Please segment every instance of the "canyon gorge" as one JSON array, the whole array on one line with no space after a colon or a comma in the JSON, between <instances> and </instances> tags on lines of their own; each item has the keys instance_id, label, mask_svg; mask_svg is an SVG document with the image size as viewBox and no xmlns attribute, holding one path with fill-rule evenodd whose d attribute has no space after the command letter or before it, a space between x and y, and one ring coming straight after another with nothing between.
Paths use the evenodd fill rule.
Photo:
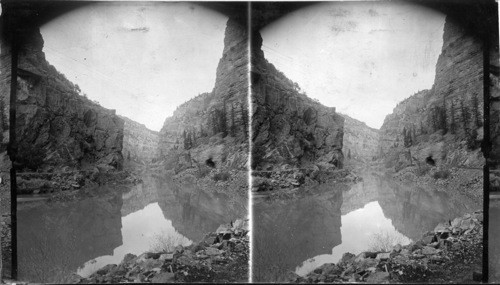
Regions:
<instances>
[{"instance_id":1,"label":"canyon gorge","mask_svg":"<svg viewBox=\"0 0 500 285\"><path fill-rule=\"evenodd\" d=\"M2 15L12 21L4 32L15 26L17 66L12 69L12 45L5 35L0 43L0 158L2 177L8 177L11 164L17 173L19 274L26 280L41 282L73 282L76 273L86 278L126 259L127 253L152 255L172 254L172 265L179 260L194 267L192 261L222 265L235 246L233 222L250 214L248 206L253 208L253 281L289 281L290 271L304 278L323 272L323 264L338 263L348 250L358 259L375 234L388 233L399 238L400 246L412 246L440 223L474 212L475 231L482 222L477 211L483 204L483 169L485 165L497 171L500 164L500 126L498 36L488 43L477 32L479 26L467 25L458 20L464 11L451 13L444 18L443 43L436 63L433 86L405 96L386 117L380 129L371 128L364 122L310 97L264 56L264 44L259 25L246 23L246 16L229 16L225 24L222 51L215 73L213 88L188 99L171 114L157 114L165 119L160 130L155 131L92 100L46 59L37 8L28 4L7 6ZM173 268L158 267L136 275L135 281L143 281L159 272L174 274ZM376 270L364 270L362 274L352 272L341 282L363 281ZM11 86L16 86L15 123L11 126L9 115ZM492 172L488 177L493 189L500 189L498 172ZM470 275L481 267L476 260L462 270ZM161 238L168 248L154 249L149 244ZM469 231L476 242L483 233ZM434 249L445 250L439 237ZM6 179L0 190L7 193L9 185ZM491 96L484 98L486 81ZM275 18L272 8L265 17ZM248 204L248 191L252 192L252 203ZM482 253L474 246L475 257ZM185 278L176 270L178 280ZM11 82L13 70L16 78Z\"/></svg>"}]
</instances>

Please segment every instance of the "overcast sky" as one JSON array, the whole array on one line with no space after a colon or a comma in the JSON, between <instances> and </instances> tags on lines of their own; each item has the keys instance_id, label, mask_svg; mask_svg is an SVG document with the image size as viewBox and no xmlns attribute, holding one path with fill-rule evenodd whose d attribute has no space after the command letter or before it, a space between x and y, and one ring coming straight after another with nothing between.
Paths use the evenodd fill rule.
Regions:
<instances>
[{"instance_id":1,"label":"overcast sky","mask_svg":"<svg viewBox=\"0 0 500 285\"><path fill-rule=\"evenodd\" d=\"M444 22L444 15L423 7L407 3L398 3L392 2L337 2L323 3L296 11L265 27L261 32L263 39L263 48L266 58L288 77L299 84L310 97L315 98L325 105L336 107L338 111L349 115L375 128L380 128L386 115L392 112L397 103L422 89L431 89L434 79L436 62L441 51Z\"/></svg>"},{"instance_id":2,"label":"overcast sky","mask_svg":"<svg viewBox=\"0 0 500 285\"><path fill-rule=\"evenodd\" d=\"M55 19L40 28L45 42L44 51L48 61L53 65L93 100L97 100L104 107L117 110L118 114L126 116L145 125L152 130L160 130L166 117L171 116L176 107L200 93L211 91L214 87L217 64L222 55L224 34L227 17L212 10L188 3L138 3L132 4L118 3L97 3L71 12Z\"/></svg>"}]
</instances>

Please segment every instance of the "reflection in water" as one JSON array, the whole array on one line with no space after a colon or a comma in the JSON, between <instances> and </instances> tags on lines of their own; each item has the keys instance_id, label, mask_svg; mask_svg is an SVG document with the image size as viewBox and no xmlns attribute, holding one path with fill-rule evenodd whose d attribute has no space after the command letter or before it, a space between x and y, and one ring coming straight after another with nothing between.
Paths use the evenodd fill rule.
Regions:
<instances>
[{"instance_id":1,"label":"reflection in water","mask_svg":"<svg viewBox=\"0 0 500 285\"><path fill-rule=\"evenodd\" d=\"M341 229L342 243L332 249L331 254L319 255L311 259L305 261L301 266L297 268L295 272L300 275L305 275L324 263L337 263L344 253L349 252L354 254L358 254L372 247L372 242L377 234L389 235L394 240L403 245L409 244L411 240L397 231L392 224L391 220L385 217L382 209L377 201L366 204L363 208L345 214L341 217L342 225Z\"/></svg>"},{"instance_id":2,"label":"reflection in water","mask_svg":"<svg viewBox=\"0 0 500 285\"><path fill-rule=\"evenodd\" d=\"M340 207L342 202L342 191L338 189L330 189L322 185L316 189L316 194L289 202L274 201L270 203L266 202L254 204L254 236L252 241L253 245L253 281L284 281L285 274L299 265L305 260L320 254L331 252L331 249L341 243L341 237L340 233L341 219Z\"/></svg>"},{"instance_id":3,"label":"reflection in water","mask_svg":"<svg viewBox=\"0 0 500 285\"><path fill-rule=\"evenodd\" d=\"M176 241L177 244L188 245L192 242L187 239L176 231L171 221L165 219L161 210L157 203L151 203L143 209L128 215L122 218L122 227L121 231L123 239L122 245L114 249L112 255L105 255L86 262L84 266L79 268L77 272L79 276L87 277L100 268L108 264L116 264L120 263L124 256L128 253L138 255L151 249L159 235L163 237Z\"/></svg>"},{"instance_id":4,"label":"reflection in water","mask_svg":"<svg viewBox=\"0 0 500 285\"><path fill-rule=\"evenodd\" d=\"M39 202L35 204L20 203L18 207L18 263L20 280L36 282L68 282L71 273L78 273L86 276L107 263L119 263L126 253L138 254L150 249L158 236L184 244L199 240L208 232L213 231L221 224L246 216L246 203L243 198L239 199L222 194L207 193L191 185L176 185L170 180L146 176L143 183L135 186L125 193L118 189L97 189L98 196L65 203L51 203Z\"/></svg>"},{"instance_id":5,"label":"reflection in water","mask_svg":"<svg viewBox=\"0 0 500 285\"><path fill-rule=\"evenodd\" d=\"M112 254L114 248L122 244L120 208L122 204L121 193L111 194L98 197L93 197L82 200L63 203L42 204L35 207L19 204L17 216L18 232L17 237L18 263L18 271L19 279L23 281L42 282L68 282L69 275L85 262L98 256Z\"/></svg>"},{"instance_id":6,"label":"reflection in water","mask_svg":"<svg viewBox=\"0 0 500 285\"><path fill-rule=\"evenodd\" d=\"M448 193L398 184L387 178L366 172L363 176L364 181L353 186L345 192L333 186L322 185L320 190L314 190L315 195L291 201L255 202L254 211L254 245L253 272L255 281L283 281L287 272L296 270L301 275L326 262L337 263L344 252L359 253L370 248L370 236L383 231L404 243L420 238L423 233L433 229L439 223L481 208L481 206L460 195L449 195Z\"/></svg>"}]
</instances>

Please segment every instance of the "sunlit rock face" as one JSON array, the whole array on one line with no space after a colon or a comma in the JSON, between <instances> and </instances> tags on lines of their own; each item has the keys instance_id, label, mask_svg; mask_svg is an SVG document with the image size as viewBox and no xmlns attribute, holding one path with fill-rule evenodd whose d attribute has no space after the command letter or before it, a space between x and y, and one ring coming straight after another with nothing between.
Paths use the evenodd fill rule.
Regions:
<instances>
[{"instance_id":1,"label":"sunlit rock face","mask_svg":"<svg viewBox=\"0 0 500 285\"><path fill-rule=\"evenodd\" d=\"M77 168L101 163L110 165L116 168L120 168L122 164L123 121L116 115L114 110L105 109L98 104L89 100L83 96L79 95L78 88L46 61L44 52L42 51L44 42L38 26L31 20L36 11L22 8L22 13L16 14L16 20L19 24L16 28L19 45L17 89L16 122L15 128L17 145L20 156L24 155L36 157L44 160L38 165L44 167L59 167L68 166ZM9 60L10 54L2 54L2 77L0 82L2 91L9 90L10 79L3 76L11 73L4 69L11 64L3 65ZM14 9L5 11L5 13L16 13ZM2 49L2 53L8 53L9 49ZM2 92L2 97L7 95Z\"/></svg>"},{"instance_id":2,"label":"sunlit rock face","mask_svg":"<svg viewBox=\"0 0 500 285\"><path fill-rule=\"evenodd\" d=\"M110 194L83 200L61 203L54 205L43 204L33 208L29 205L19 205L17 218L18 226L17 244L18 262L18 280L40 283L70 283L71 274L88 261L103 255L112 255L114 249L122 244L121 226L122 227L120 210L122 205L121 193L111 193L115 190L109 190Z\"/></svg>"},{"instance_id":3,"label":"sunlit rock face","mask_svg":"<svg viewBox=\"0 0 500 285\"><path fill-rule=\"evenodd\" d=\"M251 72L252 90L252 136L253 148L252 167L258 170L268 170L279 169L282 165L287 164L294 166L305 166L315 163L320 159L337 167L342 167L343 159L342 151L344 130L344 118L337 113L333 107L326 107L304 94L298 92L293 82L264 58L264 54L261 48L262 40L260 33L256 32L252 36L252 68Z\"/></svg>"},{"instance_id":4,"label":"sunlit rock face","mask_svg":"<svg viewBox=\"0 0 500 285\"><path fill-rule=\"evenodd\" d=\"M409 160L410 153L404 158L397 157L399 152L410 149L412 157L421 162L430 156L438 163L457 163L470 166L481 166L484 160L479 152L480 142L483 137L483 70L482 45L479 38L472 35L465 28L448 16L444 26L442 51L437 61L435 78L433 87L429 90L423 90L415 94L398 104L391 114L387 116L381 129L379 148L381 155L386 156L390 160L396 161ZM449 142L456 144L450 148Z\"/></svg>"},{"instance_id":5,"label":"sunlit rock face","mask_svg":"<svg viewBox=\"0 0 500 285\"><path fill-rule=\"evenodd\" d=\"M341 244L342 240L340 228L341 220L342 190L334 189L330 186L320 185L326 189L320 197L309 197L285 203L277 201L273 203L259 203L254 206L254 219L259 223L254 227L253 250L253 280L257 282L265 282L282 281L289 271L293 271L306 260L322 254L329 254L335 246Z\"/></svg>"},{"instance_id":6,"label":"sunlit rock face","mask_svg":"<svg viewBox=\"0 0 500 285\"><path fill-rule=\"evenodd\" d=\"M211 157L217 166L221 165L233 168L245 168L248 158L248 101L247 97L248 91L248 40L246 27L237 20L230 18L227 23L224 40L224 50L216 71L216 80L214 88L211 92L203 93L181 105L174 112L173 116L166 119L160 133L160 156L165 158L174 159L167 166L167 168L182 164L186 161L181 157L173 157L172 153L187 154L196 162L203 163Z\"/></svg>"},{"instance_id":7,"label":"sunlit rock face","mask_svg":"<svg viewBox=\"0 0 500 285\"><path fill-rule=\"evenodd\" d=\"M125 163L132 161L144 164L149 163L158 156L159 133L148 129L145 125L141 124L122 116L119 117L124 121L124 127L123 146L122 153Z\"/></svg>"},{"instance_id":8,"label":"sunlit rock face","mask_svg":"<svg viewBox=\"0 0 500 285\"><path fill-rule=\"evenodd\" d=\"M379 130L368 127L366 124L360 121L343 114L341 115L345 120L342 152L346 160L351 160L349 159L364 161L370 161L378 156Z\"/></svg>"}]
</instances>

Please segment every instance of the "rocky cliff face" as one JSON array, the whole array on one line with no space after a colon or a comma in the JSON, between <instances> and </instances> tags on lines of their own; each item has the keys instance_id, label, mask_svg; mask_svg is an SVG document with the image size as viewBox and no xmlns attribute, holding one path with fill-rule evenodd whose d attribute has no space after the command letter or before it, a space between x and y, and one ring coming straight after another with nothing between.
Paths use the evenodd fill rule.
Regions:
<instances>
[{"instance_id":1,"label":"rocky cliff face","mask_svg":"<svg viewBox=\"0 0 500 285\"><path fill-rule=\"evenodd\" d=\"M248 158L248 82L247 77L248 67L247 43L248 39L246 28L234 19L229 19L226 27L223 53L216 71L216 81L214 89L210 92L201 94L178 107L172 117L167 118L160 132L160 156L167 159L167 168L181 167L188 167L194 163L203 164L211 158L216 167L220 166L239 169L245 168Z\"/></svg>"},{"instance_id":2,"label":"rocky cliff face","mask_svg":"<svg viewBox=\"0 0 500 285\"><path fill-rule=\"evenodd\" d=\"M259 171L273 171L284 168L300 168L317 169L319 165L325 168L341 168L343 161L342 146L343 148L344 118L337 113L334 108L324 106L303 94L299 93L294 83L286 77L264 58L262 48L262 39L260 33L255 33L252 37L252 69L251 73L252 87L252 140L253 144L252 161L252 169Z\"/></svg>"},{"instance_id":3,"label":"rocky cliff face","mask_svg":"<svg viewBox=\"0 0 500 285\"><path fill-rule=\"evenodd\" d=\"M43 40L38 27L25 27L20 34L20 42L18 64L16 120L16 136L18 151L18 155L16 159L19 168L43 169L68 166L74 168L83 168L88 165L101 164L111 165L116 168L120 168L123 160L121 155L124 123L115 113L115 111L106 109L78 94L77 88L52 66L46 60L43 51ZM1 78L2 90L8 90L9 79ZM2 57L2 67L4 62L4 57Z\"/></svg>"},{"instance_id":4,"label":"rocky cliff face","mask_svg":"<svg viewBox=\"0 0 500 285\"><path fill-rule=\"evenodd\" d=\"M427 157L432 157L437 163L456 164L471 166L479 166L483 163L478 149L483 136L483 64L481 43L478 39L470 35L464 28L447 16L444 28L442 52L437 61L435 81L433 87L429 90L423 90L398 104L391 115L387 116L381 129L379 148L380 153L392 162L397 161L406 163L412 159L423 162Z\"/></svg>"},{"instance_id":5,"label":"rocky cliff face","mask_svg":"<svg viewBox=\"0 0 500 285\"><path fill-rule=\"evenodd\" d=\"M365 123L362 122L343 114L340 115L345 119L343 143L342 152L347 160L371 161L375 157L378 155L379 130L368 127Z\"/></svg>"},{"instance_id":6,"label":"rocky cliff face","mask_svg":"<svg viewBox=\"0 0 500 285\"><path fill-rule=\"evenodd\" d=\"M124 127L123 144L122 153L125 163L132 161L143 164L149 163L158 156L159 133L148 129L145 125L136 122L128 118L122 116L118 116L124 121Z\"/></svg>"},{"instance_id":7,"label":"rocky cliff face","mask_svg":"<svg viewBox=\"0 0 500 285\"><path fill-rule=\"evenodd\" d=\"M9 140L9 122L10 92L11 61L10 52L10 47L8 43L4 40L0 39L0 153L5 151Z\"/></svg>"}]
</instances>

